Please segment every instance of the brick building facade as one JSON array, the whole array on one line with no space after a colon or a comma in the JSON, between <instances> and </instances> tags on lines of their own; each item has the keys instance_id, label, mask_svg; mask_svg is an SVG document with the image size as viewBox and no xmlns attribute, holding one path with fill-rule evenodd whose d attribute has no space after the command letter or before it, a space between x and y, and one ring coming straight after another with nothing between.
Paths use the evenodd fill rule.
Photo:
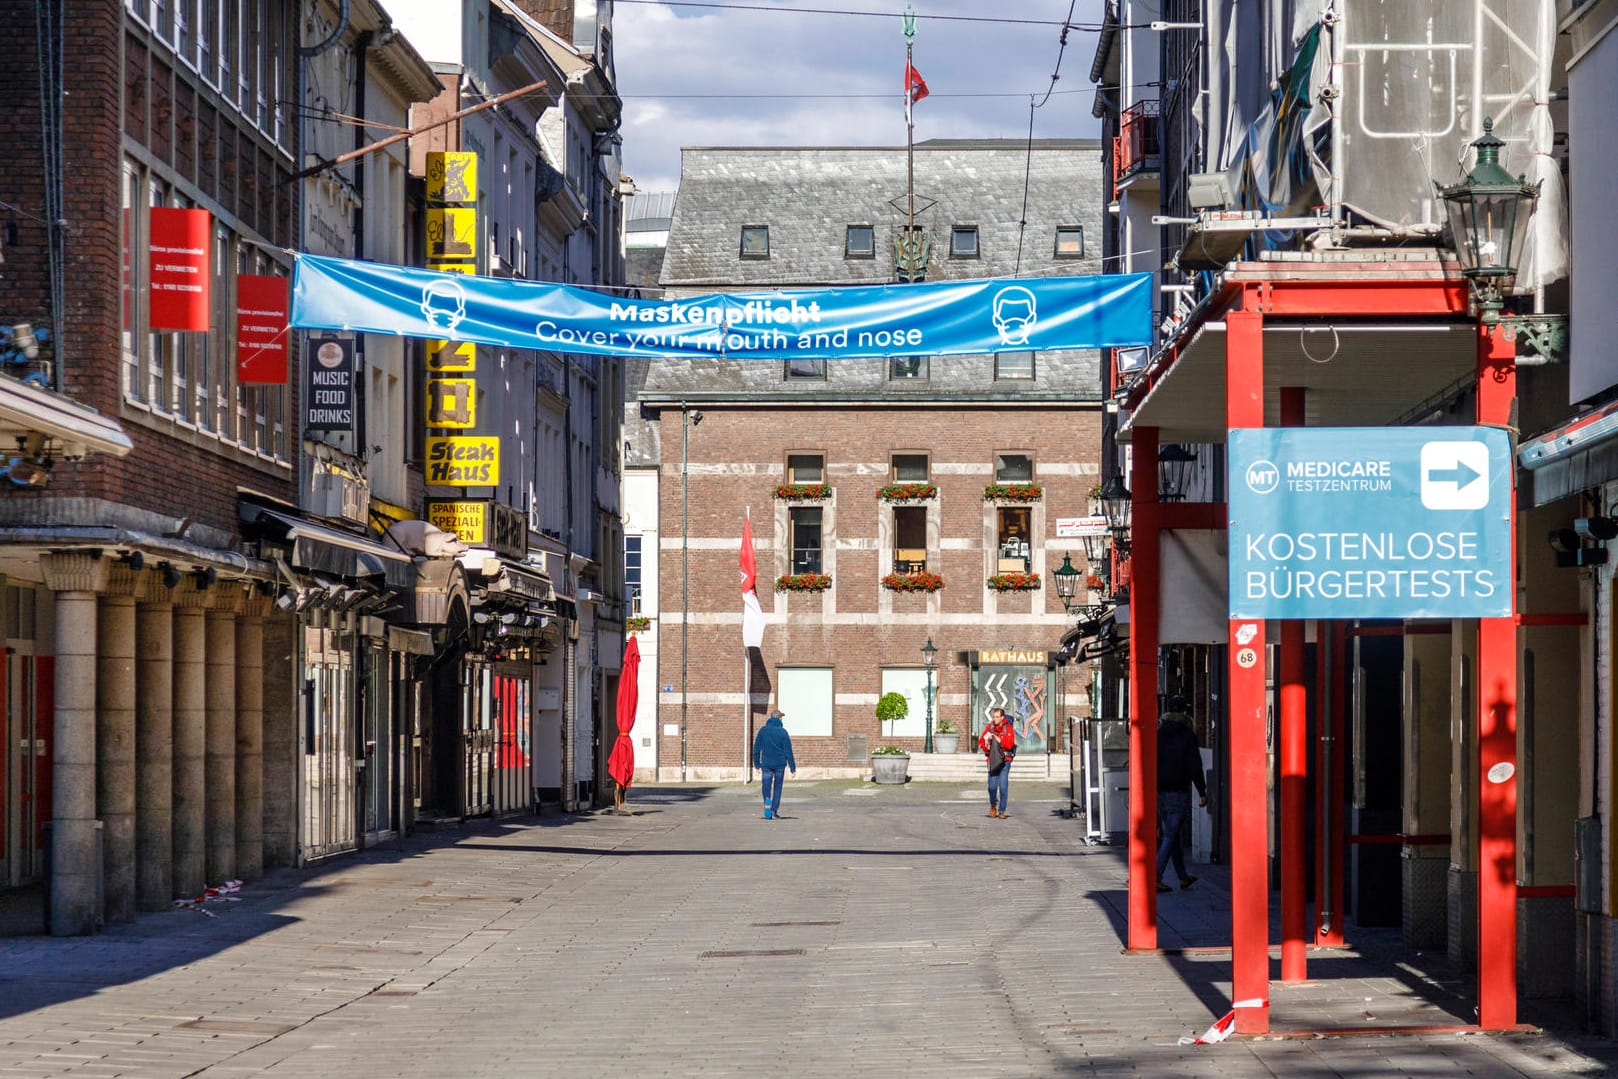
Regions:
<instances>
[{"instance_id":1,"label":"brick building facade","mask_svg":"<svg viewBox=\"0 0 1618 1079\"><path fill-rule=\"evenodd\" d=\"M814 774L860 774L870 751L888 743L919 753L925 746L928 677L922 649L936 647L934 714L966 737L981 729L990 706L1005 706L1032 754L1066 749L1065 715L1089 713L1083 675L1055 660L1067 616L1047 576L1068 555L1083 566L1082 541L1057 536L1057 519L1086 516L1098 474L1101 405L1093 352L1041 352L891 360L653 361L638 400L659 429L658 766L662 778L717 779L747 775L749 733L772 705L784 709L800 766ZM660 282L670 294L891 280L896 273L888 237L904 223L886 199L904 191L904 150L687 150ZM926 279L1095 273L1098 262L1082 253L1083 228L1098 217L1080 193L1092 189L1100 158L1093 142L1036 143L1031 159L1023 143L925 143L916 148L918 223L934 244ZM744 656L737 568L743 520L750 513L766 632L762 650ZM898 724L878 724L874 705L888 691L905 695L911 710ZM743 254L742 232L763 227L768 258ZM1025 166L1032 178L1027 206L1020 211Z\"/></svg>"}]
</instances>

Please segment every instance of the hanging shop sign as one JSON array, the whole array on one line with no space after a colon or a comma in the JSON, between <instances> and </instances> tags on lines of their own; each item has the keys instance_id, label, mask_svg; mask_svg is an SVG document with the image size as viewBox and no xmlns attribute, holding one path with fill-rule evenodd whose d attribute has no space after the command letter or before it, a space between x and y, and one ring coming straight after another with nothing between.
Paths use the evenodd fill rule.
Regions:
<instances>
[{"instance_id":1,"label":"hanging shop sign","mask_svg":"<svg viewBox=\"0 0 1618 1079\"><path fill-rule=\"evenodd\" d=\"M426 504L428 521L435 526L454 535L469 546L488 548L503 556L519 560L527 554L528 523L521 511L500 503L479 499L429 500Z\"/></svg>"},{"instance_id":2,"label":"hanging shop sign","mask_svg":"<svg viewBox=\"0 0 1618 1079\"><path fill-rule=\"evenodd\" d=\"M968 281L712 295L668 300L635 298L549 283L482 277L312 255L297 256L292 317L293 326L380 332L595 355L756 359L833 358L979 354L1009 350L1087 349L1147 344L1151 337L1152 277L1144 274Z\"/></svg>"},{"instance_id":3,"label":"hanging shop sign","mask_svg":"<svg viewBox=\"0 0 1618 1079\"><path fill-rule=\"evenodd\" d=\"M354 339L338 337L313 337L309 339L310 359L305 365L305 381L303 396L306 431L351 432L354 428L355 404Z\"/></svg>"},{"instance_id":4,"label":"hanging shop sign","mask_svg":"<svg viewBox=\"0 0 1618 1079\"><path fill-rule=\"evenodd\" d=\"M152 330L205 331L209 330L211 269L210 264L212 220L207 210L152 206L150 210L149 281L149 325Z\"/></svg>"},{"instance_id":5,"label":"hanging shop sign","mask_svg":"<svg viewBox=\"0 0 1618 1079\"><path fill-rule=\"evenodd\" d=\"M289 280L284 277L240 274L237 278L236 326L237 330L237 381L242 384L285 385L288 379L288 308Z\"/></svg>"},{"instance_id":6,"label":"hanging shop sign","mask_svg":"<svg viewBox=\"0 0 1618 1079\"><path fill-rule=\"evenodd\" d=\"M1229 617L1262 619L1461 618L1510 616L1513 603L1511 524L1513 468L1507 431L1483 427L1293 428L1239 429L1229 431Z\"/></svg>"},{"instance_id":7,"label":"hanging shop sign","mask_svg":"<svg viewBox=\"0 0 1618 1079\"><path fill-rule=\"evenodd\" d=\"M426 484L433 486L494 486L500 483L499 438L490 436L449 436L426 438Z\"/></svg>"}]
</instances>

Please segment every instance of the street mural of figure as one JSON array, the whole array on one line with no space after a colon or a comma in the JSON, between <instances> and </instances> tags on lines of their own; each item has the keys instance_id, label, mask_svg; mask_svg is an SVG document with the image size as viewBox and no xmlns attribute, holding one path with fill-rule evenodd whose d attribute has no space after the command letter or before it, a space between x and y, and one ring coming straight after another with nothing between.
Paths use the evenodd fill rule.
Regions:
<instances>
[{"instance_id":1,"label":"street mural of figure","mask_svg":"<svg viewBox=\"0 0 1618 1079\"><path fill-rule=\"evenodd\" d=\"M1042 678L1019 675L1014 682L1015 693L1014 704L1016 724L1020 739L1026 742L1043 741L1045 737L1041 724L1044 714L1044 682Z\"/></svg>"},{"instance_id":2,"label":"street mural of figure","mask_svg":"<svg viewBox=\"0 0 1618 1079\"><path fill-rule=\"evenodd\" d=\"M1048 740L1044 722L1047 705L1044 672L1038 667L991 666L982 668L975 675L979 715L973 734L979 733L989 722L990 711L996 707L1004 709L1016 733L1019 751L1041 753L1047 751Z\"/></svg>"}]
</instances>

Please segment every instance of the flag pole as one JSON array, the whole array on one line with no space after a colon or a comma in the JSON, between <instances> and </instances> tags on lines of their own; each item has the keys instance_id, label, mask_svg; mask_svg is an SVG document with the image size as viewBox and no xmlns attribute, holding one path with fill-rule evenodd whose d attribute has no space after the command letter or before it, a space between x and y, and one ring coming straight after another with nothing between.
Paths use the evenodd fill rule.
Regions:
<instances>
[{"instance_id":1,"label":"flag pole","mask_svg":"<svg viewBox=\"0 0 1618 1079\"><path fill-rule=\"evenodd\" d=\"M907 131L907 226L905 239L907 245L914 240L914 194L912 90L910 84L910 73L913 69L913 42L916 31L916 17L913 11L907 7L903 22L906 41L906 52L905 111Z\"/></svg>"},{"instance_id":2,"label":"flag pole","mask_svg":"<svg viewBox=\"0 0 1618 1079\"><path fill-rule=\"evenodd\" d=\"M751 783L753 779L751 729L751 649L744 636L744 673L743 712L741 729L743 741L743 765L744 783ZM748 525L747 534L751 535L750 520L750 505L744 509ZM756 584L753 592L756 594Z\"/></svg>"}]
</instances>

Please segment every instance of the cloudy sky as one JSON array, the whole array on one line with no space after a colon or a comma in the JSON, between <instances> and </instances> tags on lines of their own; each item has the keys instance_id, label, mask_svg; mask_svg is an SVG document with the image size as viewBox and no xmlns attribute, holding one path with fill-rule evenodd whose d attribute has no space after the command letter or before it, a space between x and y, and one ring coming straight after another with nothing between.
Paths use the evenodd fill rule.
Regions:
<instances>
[{"instance_id":1,"label":"cloudy sky","mask_svg":"<svg viewBox=\"0 0 1618 1079\"><path fill-rule=\"evenodd\" d=\"M626 170L642 191L672 191L678 184L681 146L835 145L904 145L905 137L901 90L906 49L901 17L905 0L715 0L715 7L620 1L614 6L614 38L619 88L626 102L622 136ZM1027 137L1030 95L1043 98L1057 64L1062 23L1071 8L1077 29L1070 30L1054 94L1034 115L1034 137L1094 137L1089 76L1103 0L910 0L918 17L914 57L931 95L915 107L916 138ZM781 10L794 8L882 13L882 17ZM938 16L966 16L1027 22L951 21Z\"/></svg>"}]
</instances>

